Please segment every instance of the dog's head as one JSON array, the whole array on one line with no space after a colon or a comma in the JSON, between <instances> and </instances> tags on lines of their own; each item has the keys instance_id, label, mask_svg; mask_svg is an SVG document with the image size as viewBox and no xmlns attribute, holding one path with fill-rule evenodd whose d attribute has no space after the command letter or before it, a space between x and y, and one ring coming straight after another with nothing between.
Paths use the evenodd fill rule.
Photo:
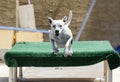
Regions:
<instances>
[{"instance_id":1,"label":"dog's head","mask_svg":"<svg viewBox=\"0 0 120 82\"><path fill-rule=\"evenodd\" d=\"M49 22L51 27L51 31L57 36L59 36L59 35L62 31L64 28L68 27L71 21L72 17L72 11L70 11L68 20L66 16L65 16L60 20L54 20L50 17L48 17Z\"/></svg>"},{"instance_id":2,"label":"dog's head","mask_svg":"<svg viewBox=\"0 0 120 82\"><path fill-rule=\"evenodd\" d=\"M59 36L59 35L64 28L65 27L65 23L67 19L66 15L65 17L60 20L54 20L50 17L48 17L49 22L51 27L52 33L53 31L55 35L58 36Z\"/></svg>"}]
</instances>

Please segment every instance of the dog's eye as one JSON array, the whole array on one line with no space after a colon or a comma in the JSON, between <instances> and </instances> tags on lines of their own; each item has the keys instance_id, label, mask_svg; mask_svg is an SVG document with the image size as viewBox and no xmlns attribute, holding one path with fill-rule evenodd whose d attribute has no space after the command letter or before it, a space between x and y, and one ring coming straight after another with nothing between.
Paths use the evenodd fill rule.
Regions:
<instances>
[{"instance_id":1,"label":"dog's eye","mask_svg":"<svg viewBox=\"0 0 120 82\"><path fill-rule=\"evenodd\" d=\"M56 28L56 25L53 25L53 28Z\"/></svg>"},{"instance_id":2,"label":"dog's eye","mask_svg":"<svg viewBox=\"0 0 120 82\"><path fill-rule=\"evenodd\" d=\"M62 25L59 25L59 27L62 27Z\"/></svg>"}]
</instances>

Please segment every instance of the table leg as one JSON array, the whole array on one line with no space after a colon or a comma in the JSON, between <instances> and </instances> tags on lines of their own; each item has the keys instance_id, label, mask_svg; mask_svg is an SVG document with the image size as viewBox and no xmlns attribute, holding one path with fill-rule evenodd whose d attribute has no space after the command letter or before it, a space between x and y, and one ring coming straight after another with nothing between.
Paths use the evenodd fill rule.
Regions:
<instances>
[{"instance_id":1,"label":"table leg","mask_svg":"<svg viewBox=\"0 0 120 82\"><path fill-rule=\"evenodd\" d=\"M109 66L107 61L105 61L104 66L104 72L105 78L105 82L112 82L112 70L110 70Z\"/></svg>"},{"instance_id":2,"label":"table leg","mask_svg":"<svg viewBox=\"0 0 120 82\"><path fill-rule=\"evenodd\" d=\"M13 82L17 82L17 67L13 67Z\"/></svg>"},{"instance_id":3,"label":"table leg","mask_svg":"<svg viewBox=\"0 0 120 82\"><path fill-rule=\"evenodd\" d=\"M9 82L17 82L17 67L9 67Z\"/></svg>"},{"instance_id":4,"label":"table leg","mask_svg":"<svg viewBox=\"0 0 120 82\"><path fill-rule=\"evenodd\" d=\"M108 73L107 71L108 75L108 82L112 82L112 70L108 69Z\"/></svg>"},{"instance_id":5,"label":"table leg","mask_svg":"<svg viewBox=\"0 0 120 82\"><path fill-rule=\"evenodd\" d=\"M19 79L22 80L23 78L22 67L19 67Z\"/></svg>"},{"instance_id":6,"label":"table leg","mask_svg":"<svg viewBox=\"0 0 120 82\"><path fill-rule=\"evenodd\" d=\"M9 82L13 82L13 67L9 67Z\"/></svg>"}]
</instances>

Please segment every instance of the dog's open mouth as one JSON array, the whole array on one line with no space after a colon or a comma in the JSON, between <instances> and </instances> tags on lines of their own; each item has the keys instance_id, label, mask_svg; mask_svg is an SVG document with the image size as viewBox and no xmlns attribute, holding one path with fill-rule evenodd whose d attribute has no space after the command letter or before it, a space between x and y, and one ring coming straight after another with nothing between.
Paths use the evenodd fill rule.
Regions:
<instances>
[{"instance_id":1,"label":"dog's open mouth","mask_svg":"<svg viewBox=\"0 0 120 82\"><path fill-rule=\"evenodd\" d=\"M59 36L59 33L55 33L56 36Z\"/></svg>"}]
</instances>

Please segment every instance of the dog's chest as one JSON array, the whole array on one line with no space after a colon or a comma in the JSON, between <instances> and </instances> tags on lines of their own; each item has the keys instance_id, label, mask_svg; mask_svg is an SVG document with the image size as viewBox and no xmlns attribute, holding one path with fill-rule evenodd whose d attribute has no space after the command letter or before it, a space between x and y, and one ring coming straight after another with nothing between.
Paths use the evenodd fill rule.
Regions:
<instances>
[{"instance_id":1,"label":"dog's chest","mask_svg":"<svg viewBox=\"0 0 120 82\"><path fill-rule=\"evenodd\" d=\"M68 35L62 34L60 36L56 37L55 38L56 43L58 46L59 47L64 47L69 38Z\"/></svg>"}]
</instances>

